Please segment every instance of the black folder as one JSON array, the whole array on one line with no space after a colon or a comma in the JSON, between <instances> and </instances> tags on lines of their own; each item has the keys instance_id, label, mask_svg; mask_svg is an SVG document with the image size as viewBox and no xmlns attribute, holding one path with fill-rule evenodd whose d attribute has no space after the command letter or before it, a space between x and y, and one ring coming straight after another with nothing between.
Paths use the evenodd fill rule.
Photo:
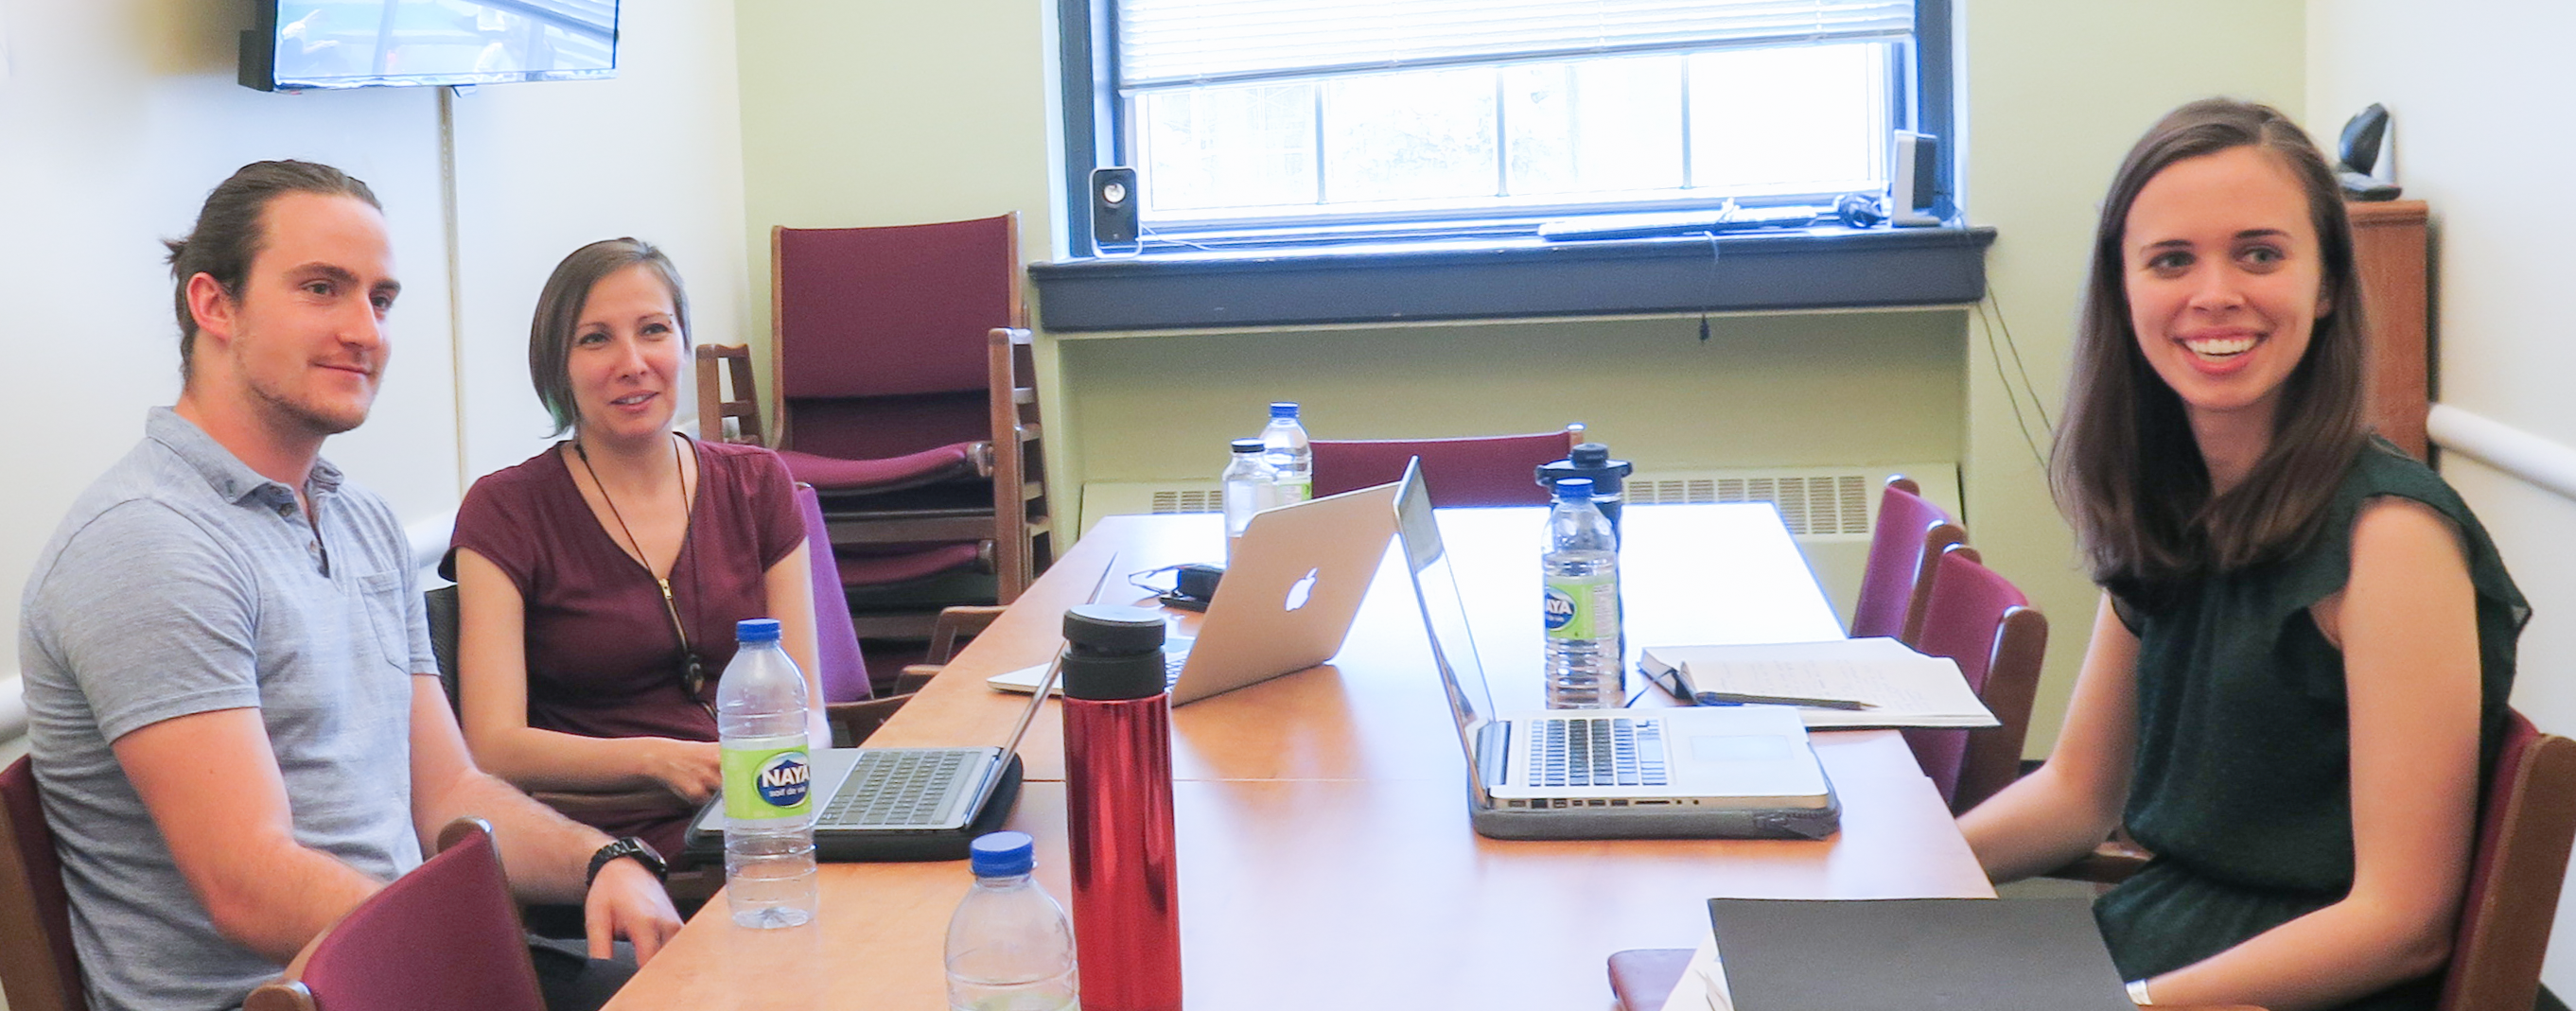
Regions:
<instances>
[{"instance_id":1,"label":"black folder","mask_svg":"<svg viewBox=\"0 0 2576 1011\"><path fill-rule=\"evenodd\" d=\"M1882 1011L1893 1008L1975 1011L2135 1011L2097 930L2088 899L1708 900L1711 922L1735 1011Z\"/></svg>"}]
</instances>

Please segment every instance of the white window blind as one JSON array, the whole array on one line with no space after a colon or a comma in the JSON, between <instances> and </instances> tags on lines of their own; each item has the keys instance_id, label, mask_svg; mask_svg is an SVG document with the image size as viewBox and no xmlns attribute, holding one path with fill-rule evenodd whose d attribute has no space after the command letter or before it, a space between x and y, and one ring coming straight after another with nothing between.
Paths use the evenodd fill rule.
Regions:
<instances>
[{"instance_id":1,"label":"white window blind","mask_svg":"<svg viewBox=\"0 0 2576 1011\"><path fill-rule=\"evenodd\" d=\"M1121 90L1289 79L1365 71L1487 64L1537 59L1903 38L1913 33L1913 0L1118 0L1119 84Z\"/></svg>"}]
</instances>

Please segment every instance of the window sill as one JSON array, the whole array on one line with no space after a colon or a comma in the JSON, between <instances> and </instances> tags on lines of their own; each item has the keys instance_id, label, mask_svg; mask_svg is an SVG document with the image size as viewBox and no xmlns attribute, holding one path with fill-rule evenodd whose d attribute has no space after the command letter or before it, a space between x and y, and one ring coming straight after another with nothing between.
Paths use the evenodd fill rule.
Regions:
<instances>
[{"instance_id":1,"label":"window sill","mask_svg":"<svg viewBox=\"0 0 2576 1011\"><path fill-rule=\"evenodd\" d=\"M1086 258L1030 265L1045 329L1053 332L1176 329L1675 312L1722 312L1975 303L1984 295L1984 251L1997 234L1992 227L1858 230L1820 227L1786 232L1728 235L1713 240L1704 235L1570 242L1515 238Z\"/></svg>"}]
</instances>

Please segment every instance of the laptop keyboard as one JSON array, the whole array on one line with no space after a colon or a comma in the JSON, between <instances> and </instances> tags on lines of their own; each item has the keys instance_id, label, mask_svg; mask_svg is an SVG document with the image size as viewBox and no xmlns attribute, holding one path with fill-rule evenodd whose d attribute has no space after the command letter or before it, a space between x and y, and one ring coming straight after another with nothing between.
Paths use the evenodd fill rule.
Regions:
<instances>
[{"instance_id":1,"label":"laptop keyboard","mask_svg":"<svg viewBox=\"0 0 2576 1011\"><path fill-rule=\"evenodd\" d=\"M1659 721L1606 715L1597 717L1546 717L1528 721L1533 739L1526 782L1536 787L1636 786L1658 787L1668 785L1667 764Z\"/></svg>"},{"instance_id":2,"label":"laptop keyboard","mask_svg":"<svg viewBox=\"0 0 2576 1011\"><path fill-rule=\"evenodd\" d=\"M869 826L930 824L937 818L943 805L959 787L958 779L974 755L970 751L951 749L865 751L818 818L819 826Z\"/></svg>"}]
</instances>

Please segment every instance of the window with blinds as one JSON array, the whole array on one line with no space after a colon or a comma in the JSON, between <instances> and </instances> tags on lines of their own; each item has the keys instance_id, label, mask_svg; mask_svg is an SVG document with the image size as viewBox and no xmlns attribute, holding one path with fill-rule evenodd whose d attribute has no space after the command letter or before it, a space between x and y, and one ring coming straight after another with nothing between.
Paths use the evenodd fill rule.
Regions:
<instances>
[{"instance_id":1,"label":"window with blinds","mask_svg":"<svg viewBox=\"0 0 2576 1011\"><path fill-rule=\"evenodd\" d=\"M1139 169L1144 223L1166 232L1255 224L1433 220L1700 206L1731 198L1748 203L1813 201L1884 186L1888 130L1909 124L1914 0L1114 0L1115 101L1129 161Z\"/></svg>"}]
</instances>

